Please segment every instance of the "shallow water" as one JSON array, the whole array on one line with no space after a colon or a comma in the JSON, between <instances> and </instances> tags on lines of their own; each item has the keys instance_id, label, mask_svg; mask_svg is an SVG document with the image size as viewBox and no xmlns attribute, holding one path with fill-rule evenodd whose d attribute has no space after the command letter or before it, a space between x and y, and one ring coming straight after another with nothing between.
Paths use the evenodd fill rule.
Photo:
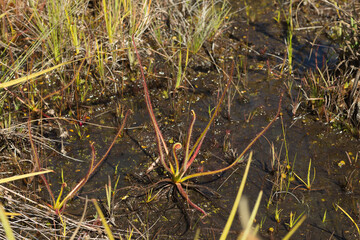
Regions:
<instances>
[{"instance_id":1,"label":"shallow water","mask_svg":"<svg viewBox=\"0 0 360 240\"><path fill-rule=\"evenodd\" d=\"M359 217L358 203L359 199L359 161L350 165L346 152L355 156L359 149L359 141L347 134L318 121L316 116L306 111L306 103L302 101L298 111L293 115L293 101L285 89L289 77L278 77L270 72L279 72L286 50L284 40L286 36L286 25L277 23L273 18L273 1L257 1L252 3L251 10L254 15L249 23L244 9L233 16L233 23L226 33L231 39L227 46L221 46L214 54L224 61L223 65L231 66L232 58L237 60L246 59L243 63L242 73L233 80L239 81L240 94L231 88L230 120L228 117L228 104L224 106L219 117L211 128L203 145L196 167L202 168L201 161L205 161L204 171L225 166L231 162L231 158L224 151L224 140L227 136L227 147L239 153L276 114L281 92L285 91L282 107L283 126L279 119L253 147L254 157L244 194L247 198L251 210L260 190L265 192L255 221L262 224L258 234L264 239L277 239L287 234L290 212L296 212L297 217L302 213L307 214L307 219L292 239L355 239L357 235L354 225L338 208L336 212L336 203L344 209L357 221ZM106 160L85 186L79 194L80 198L86 196L105 200L105 186L108 182L109 175L113 184L120 176L115 212L115 222L121 227L126 228L129 220L139 228L141 233L149 231L155 239L166 239L176 235L175 239L193 239L195 230L200 226L202 239L217 239L225 224L241 181L245 165L240 164L223 174L215 176L196 179L196 183L218 192L220 196L212 194L210 190L203 189L203 196L194 191L190 191L191 199L211 214L201 222L199 213L189 207L180 199L172 199L175 194L162 190L158 198L148 204L144 202L147 185L161 179L161 171L150 178L144 178L142 174L156 157L156 144L153 132L142 97L124 100L123 104L134 111L128 122L126 132L113 148ZM199 135L209 119L209 108L216 105L218 90L224 86L223 76L213 71L199 74L193 70L193 78L189 80L196 87L191 91L181 91L165 99L160 93L161 87L152 90L153 102L162 131L167 141L172 142L184 138L190 121L189 112L192 108L197 114L197 121L195 125L195 137ZM56 170L64 169L64 177L72 187L85 175L88 169L91 153L89 141L94 141L98 158L104 154L116 133L116 128L119 124L114 111L114 102L97 107L88 122L115 127L112 129L86 125L80 128L83 136L80 140L73 125L64 126L70 131L71 137L65 143L68 156L85 160L82 164L62 157L51 160L50 165L56 166ZM325 58L335 62L332 48L325 39L319 38L322 44L318 49L311 48L312 32L300 31L295 33L294 50L294 74L301 74L307 69L320 65ZM317 170L311 191L305 190L300 180L296 179L290 183L288 193L272 190L275 178L271 168L271 143L273 143L281 164L286 160L285 142L282 126L285 130L289 161L293 171L306 180L310 158L313 169ZM242 227L236 218L232 230L232 240L241 231ZM73 214L81 213L81 209L71 204L67 211ZM282 210L279 224L274 219L276 207ZM267 207L270 196L280 197ZM293 97L299 93L295 83L292 91ZM233 8L243 9L243 5L235 2ZM61 183L60 177L53 179L54 185ZM322 221L326 211L326 222ZM273 233L269 232L270 227L274 229ZM340 161L346 162L342 167Z\"/></svg>"}]
</instances>

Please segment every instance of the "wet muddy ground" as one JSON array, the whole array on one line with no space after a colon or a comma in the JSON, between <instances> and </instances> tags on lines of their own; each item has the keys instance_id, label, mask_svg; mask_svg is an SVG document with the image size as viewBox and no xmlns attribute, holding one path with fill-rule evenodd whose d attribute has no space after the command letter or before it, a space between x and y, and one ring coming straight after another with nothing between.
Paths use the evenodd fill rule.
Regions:
<instances>
[{"instance_id":1,"label":"wet muddy ground","mask_svg":"<svg viewBox=\"0 0 360 240\"><path fill-rule=\"evenodd\" d=\"M229 91L230 104L226 101L218 118L211 127L193 171L204 171L226 166L256 135L275 116L281 92L285 92L282 107L282 116L252 148L254 156L244 194L248 199L250 209L252 209L259 191L265 192L255 221L261 224L258 235L263 239L278 239L287 233L290 213L304 214L308 217L292 239L355 239L359 237L353 224L335 205L342 206L357 222L359 218L359 163L354 160L359 148L359 141L348 134L319 121L317 116L308 111L304 98L294 115L295 98L300 90L296 87L306 69L315 67L315 58L319 63L325 59L335 60L331 44L324 38L319 37L320 48L312 48L314 30L295 31L294 50L294 77L278 76L286 53L286 25L274 21L274 5L272 1L255 1L251 6L250 21L242 4L234 3L232 8L240 10L232 16L232 22L225 34L230 39L222 45L217 45L213 52L218 64L230 73L233 58L237 62L239 69L234 77L238 92L233 85ZM80 129L80 138L73 124L62 123L71 136L63 141L68 156L84 161L80 162L61 157L48 156L47 164L59 172L63 169L66 182L71 186L76 184L87 171L91 154L89 141L95 142L96 156L102 156L113 139L119 124L114 108L120 104L133 111L124 134L117 142L106 160L65 211L72 215L81 215L81 205L85 196L105 201L105 185L110 177L113 185L120 178L115 201L113 227L125 229L130 225L135 229L134 235L138 237L150 235L150 239L193 239L196 229L201 228L200 239L218 239L226 222L242 178L245 164L240 164L223 174L196 179L195 183L203 187L189 191L192 200L211 215L200 221L201 214L190 207L169 187L164 186L153 190L159 194L152 201L146 202L152 184L164 177L160 167L148 176L143 173L156 157L156 143L142 94L138 96L95 106L87 122ZM160 80L150 76L148 80L156 115L166 140L170 143L184 139L190 122L190 109L196 110L197 116L195 127L195 137L199 135L209 119L209 110L216 105L220 89L224 88L226 80L211 64L202 64L198 69L194 63L189 80L193 87L170 94L163 94L166 84L155 83ZM291 182L287 193L277 191L275 174L271 166L272 159L271 142L281 165L286 165L286 147L291 170L306 180L310 159L312 172L317 171L310 191L297 177ZM239 221L235 218L230 239L235 239L242 229ZM53 186L60 185L61 179L59 175L51 179ZM294 81L291 97L286 86L290 81ZM275 209L281 210L279 223L275 218ZM346 151L354 162L349 162ZM140 93L142 88L134 86ZM274 199L267 207L270 198ZM163 70L159 68L159 76ZM99 127L91 124L104 125Z\"/></svg>"}]
</instances>

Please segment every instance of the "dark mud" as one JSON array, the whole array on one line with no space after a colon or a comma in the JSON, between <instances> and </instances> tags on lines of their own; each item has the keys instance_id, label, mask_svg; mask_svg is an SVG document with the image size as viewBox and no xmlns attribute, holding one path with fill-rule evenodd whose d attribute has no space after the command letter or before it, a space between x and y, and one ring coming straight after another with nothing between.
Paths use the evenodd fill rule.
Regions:
<instances>
[{"instance_id":1,"label":"dark mud","mask_svg":"<svg viewBox=\"0 0 360 240\"><path fill-rule=\"evenodd\" d=\"M292 239L357 239L356 229L349 219L335 206L342 206L357 222L359 218L359 163L354 160L359 148L359 142L348 134L318 121L317 116L310 114L304 101L300 102L300 107L294 112L295 98L300 90L296 86L300 81L280 74L286 54L286 24L274 20L274 6L272 1L256 1L250 8L250 16L243 10L233 15L231 25L225 33L229 40L218 44L213 53L219 64L228 72L234 58L239 69L235 75L238 91L232 86L229 91L230 104L225 103L219 116L207 136L198 159L192 171L205 171L225 166L231 162L276 114L281 92L285 92L282 108L283 126L279 119L253 147L254 157L244 193L248 199L251 210L260 190L265 192L255 221L261 224L258 235L265 239L278 239L287 233L290 213L304 214L308 217ZM158 186L152 194L159 193L152 201L147 201L152 184L165 177L160 167L148 176L143 174L156 156L156 141L141 93L122 104L134 112L128 122L126 131L113 148L106 160L85 186L74 201L70 202L65 212L74 215L80 214L82 199L86 196L99 199L105 204L105 186L110 178L113 185L120 176L115 201L113 227L125 229L131 224L137 237L150 235L150 239L193 239L196 229L201 228L200 239L218 239L226 222L243 175L244 164L240 164L223 174L194 180L200 187L188 190L192 200L211 215L200 221L200 213L189 207L171 186ZM209 119L209 110L216 105L219 93L224 87L227 78L210 67L202 72L196 67L189 70L193 76L188 78L194 87L169 94L163 84L155 84L156 79L149 77L153 102L158 120L166 140L170 143L184 140L190 120L189 112L192 108L196 112L195 137L199 135ZM115 109L115 102L96 107L88 122L79 127L81 138L72 124L64 123L64 127L71 135L63 141L67 155L85 161L78 162L61 157L50 157L47 164L59 173L63 168L64 178L71 188L86 174L91 156L90 141L94 141L98 159L105 153L115 134L119 124ZM300 76L306 69L314 67L325 59L335 61L334 52L326 39L319 37L321 47L313 47L314 31L296 31L294 38L294 71ZM284 128L290 166L296 174L306 179L310 159L316 174L311 190L305 189L304 184L296 178L291 182L287 194L274 189L276 179L272 165L271 142L282 164L287 161L283 128ZM243 227L236 218L233 225L230 239L235 239ZM60 175L50 180L55 188L60 186L61 180ZM279 224L275 219L276 208L281 211ZM234 9L242 9L243 4L233 3ZM287 88L289 81L295 81L290 92ZM354 159L350 164L346 152ZM268 201L272 196L273 202L267 207ZM100 124L108 127L99 127L90 124ZM324 212L327 218L323 223Z\"/></svg>"}]
</instances>

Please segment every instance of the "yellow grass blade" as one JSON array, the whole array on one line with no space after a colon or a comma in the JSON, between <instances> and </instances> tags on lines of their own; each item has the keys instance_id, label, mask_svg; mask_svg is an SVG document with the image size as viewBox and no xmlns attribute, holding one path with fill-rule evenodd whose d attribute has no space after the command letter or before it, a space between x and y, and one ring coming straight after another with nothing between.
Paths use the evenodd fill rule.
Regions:
<instances>
[{"instance_id":1,"label":"yellow grass blade","mask_svg":"<svg viewBox=\"0 0 360 240\"><path fill-rule=\"evenodd\" d=\"M245 186L246 181L250 166L252 158L252 152L250 152L250 153L246 167L237 195L233 206L231 212L224 229L222 234L220 238L220 240L226 240L229 231L233 221L238 208L239 203Z\"/></svg>"},{"instance_id":2,"label":"yellow grass blade","mask_svg":"<svg viewBox=\"0 0 360 240\"><path fill-rule=\"evenodd\" d=\"M53 170L46 170L44 171L43 171L31 173L20 175L15 176L6 178L0 179L0 184L6 183L8 182L22 179L35 176L38 175L44 174L46 173L53 172Z\"/></svg>"},{"instance_id":3,"label":"yellow grass blade","mask_svg":"<svg viewBox=\"0 0 360 240\"><path fill-rule=\"evenodd\" d=\"M357 231L360 235L360 230L357 224L353 218L341 207L337 204L335 205L350 219L355 226L357 230Z\"/></svg>"},{"instance_id":4,"label":"yellow grass blade","mask_svg":"<svg viewBox=\"0 0 360 240\"><path fill-rule=\"evenodd\" d=\"M6 238L9 240L15 240L14 234L13 233L11 227L7 218L4 210L2 204L0 204L0 219L6 234Z\"/></svg>"},{"instance_id":5,"label":"yellow grass blade","mask_svg":"<svg viewBox=\"0 0 360 240\"><path fill-rule=\"evenodd\" d=\"M12 217L17 216L21 216L21 214L19 213L5 212L5 215L8 216Z\"/></svg>"},{"instance_id":6,"label":"yellow grass blade","mask_svg":"<svg viewBox=\"0 0 360 240\"><path fill-rule=\"evenodd\" d=\"M4 12L4 13L0 15L0 19L6 15L7 13L8 12Z\"/></svg>"},{"instance_id":7,"label":"yellow grass blade","mask_svg":"<svg viewBox=\"0 0 360 240\"><path fill-rule=\"evenodd\" d=\"M249 219L248 220L247 225L243 233L243 235L239 235L238 239L244 240L248 239L249 234L253 236L255 235L253 234L255 233L251 232L251 228L253 224L255 218L259 208L263 192L264 191L260 191L256 202L253 209L252 213ZM239 208L239 212L240 214L240 210ZM249 239L251 239L250 237Z\"/></svg>"},{"instance_id":8,"label":"yellow grass blade","mask_svg":"<svg viewBox=\"0 0 360 240\"><path fill-rule=\"evenodd\" d=\"M75 61L70 61L62 63L61 63L53 67L31 74L27 76L23 77L17 79L2 83L0 83L0 89L6 88L11 86L19 84L33 79L51 71L56 69L60 67L68 64L73 62Z\"/></svg>"},{"instance_id":9,"label":"yellow grass blade","mask_svg":"<svg viewBox=\"0 0 360 240\"><path fill-rule=\"evenodd\" d=\"M299 221L288 233L282 240L289 240L291 237L295 232L301 225L305 220L306 219L306 215L304 215Z\"/></svg>"},{"instance_id":10,"label":"yellow grass blade","mask_svg":"<svg viewBox=\"0 0 360 240\"><path fill-rule=\"evenodd\" d=\"M113 236L110 228L106 221L106 220L102 212L95 199L92 200L92 201L94 204L98 214L99 214L100 218L105 229L105 231L107 235L110 240L114 240L114 237Z\"/></svg>"}]
</instances>

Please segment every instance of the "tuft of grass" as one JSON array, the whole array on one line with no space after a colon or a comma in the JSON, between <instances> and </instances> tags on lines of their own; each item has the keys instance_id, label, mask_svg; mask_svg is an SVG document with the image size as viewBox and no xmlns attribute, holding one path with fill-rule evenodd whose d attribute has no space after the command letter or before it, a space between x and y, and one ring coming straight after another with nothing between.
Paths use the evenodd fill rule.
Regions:
<instances>
[{"instance_id":1,"label":"tuft of grass","mask_svg":"<svg viewBox=\"0 0 360 240\"><path fill-rule=\"evenodd\" d=\"M314 166L313 172L313 176L311 179L311 159L310 159L308 167L307 176L306 181L305 181L298 175L294 172L294 174L296 177L297 178L303 183L307 190L311 190L316 176L316 171Z\"/></svg>"},{"instance_id":2,"label":"tuft of grass","mask_svg":"<svg viewBox=\"0 0 360 240\"><path fill-rule=\"evenodd\" d=\"M113 216L114 210L114 208L113 210L115 198L118 182L119 184L120 176L118 176L116 180L113 189L112 186L110 176L108 178L108 184L105 185L107 209L109 214L109 216Z\"/></svg>"},{"instance_id":3,"label":"tuft of grass","mask_svg":"<svg viewBox=\"0 0 360 240\"><path fill-rule=\"evenodd\" d=\"M304 212L300 214L300 215L296 217L296 212L293 213L291 210L290 214L289 223L284 223L291 229L292 229L300 219L301 217L304 213Z\"/></svg>"},{"instance_id":4,"label":"tuft of grass","mask_svg":"<svg viewBox=\"0 0 360 240\"><path fill-rule=\"evenodd\" d=\"M318 35L325 33L331 41L335 41L336 45L334 55L336 55L336 65L330 61L321 64L317 63L318 49L314 50L315 61L316 69L308 71L307 76L303 79L302 84L303 92L306 96L306 100L310 109L318 113L318 118L327 122L331 127L335 129L348 131L356 137L360 137L359 125L360 127L360 116L359 111L360 107L359 100L359 88L360 70L356 67L360 59L359 53L360 47L359 40L360 32L359 17L355 13L359 11L359 6L348 3L340 4L336 2L327 2L330 19L327 19L327 25Z\"/></svg>"},{"instance_id":5,"label":"tuft of grass","mask_svg":"<svg viewBox=\"0 0 360 240\"><path fill-rule=\"evenodd\" d=\"M228 21L230 14L230 8L227 1L218 0L212 1L207 0L205 1L180 1L170 4L163 2L157 2L154 11L158 17L155 17L150 29L151 33L157 44L155 52L160 53L170 65L170 67L173 71L173 76L175 83L171 85L176 89L184 86L184 79L186 79L187 69L192 62L197 61L195 57L201 50L205 42L212 44L215 38L222 33L222 29ZM215 64L213 57L210 56L212 62ZM167 46L169 42L171 42L171 46Z\"/></svg>"},{"instance_id":6,"label":"tuft of grass","mask_svg":"<svg viewBox=\"0 0 360 240\"><path fill-rule=\"evenodd\" d=\"M278 205L277 203L276 208L274 214L275 221L278 223L280 223L281 219L281 213L283 210L284 209L280 209L279 210Z\"/></svg>"}]
</instances>

